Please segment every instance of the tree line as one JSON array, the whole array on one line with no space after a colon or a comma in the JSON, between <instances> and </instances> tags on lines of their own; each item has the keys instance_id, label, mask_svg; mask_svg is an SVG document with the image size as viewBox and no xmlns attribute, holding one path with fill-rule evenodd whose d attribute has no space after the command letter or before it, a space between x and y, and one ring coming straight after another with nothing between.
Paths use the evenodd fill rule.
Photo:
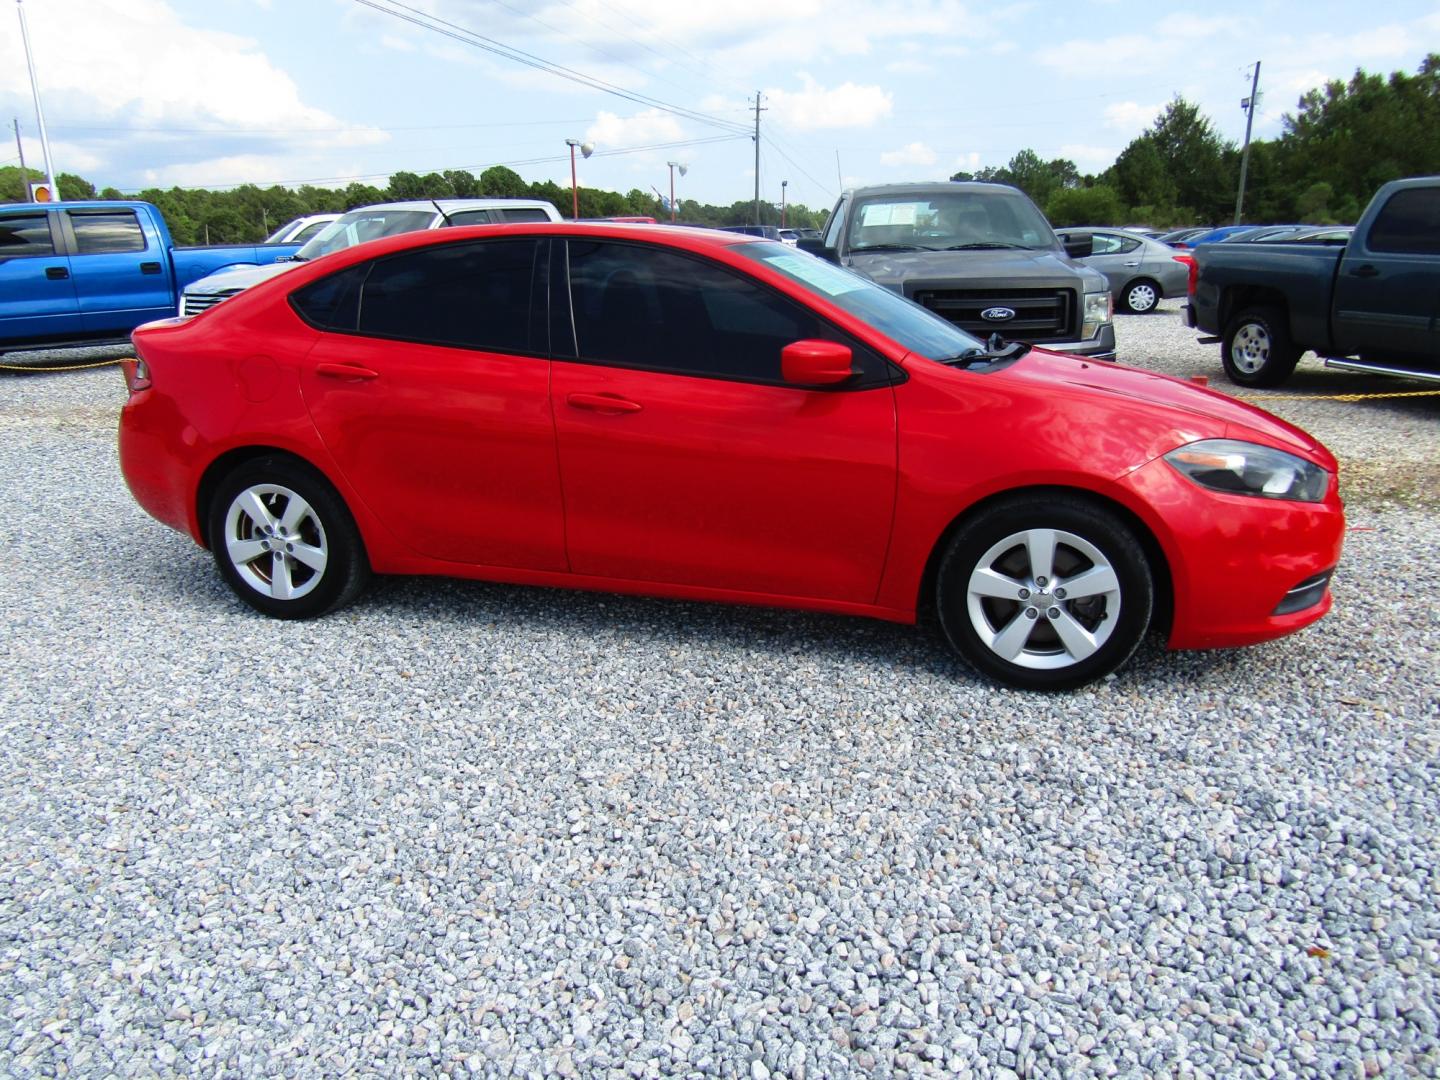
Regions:
<instances>
[{"instance_id":1,"label":"tree line","mask_svg":"<svg viewBox=\"0 0 1440 1080\"><path fill-rule=\"evenodd\" d=\"M476 175L462 169L422 174L401 171L393 174L385 188L356 182L339 189L304 185L296 189L245 185L223 191L193 188L147 189L128 196L110 187L99 189L83 177L62 173L55 179L64 199L138 199L155 204L162 212L177 245L258 242L283 224L302 215L335 212L388 201L482 197L518 197L548 200L567 218L572 211L572 191L551 181L528 182L509 167L494 166ZM581 218L645 216L669 222L671 212L658 196L635 188L623 195L617 192L581 187L578 194ZM741 200L723 208L681 198L677 215L679 222L708 227L754 222L754 200ZM795 227L818 227L828 212L791 204L784 208L785 224ZM18 167L0 167L0 202L22 202L23 187ZM760 205L762 224L780 224L781 208L763 200Z\"/></svg>"},{"instance_id":2,"label":"tree line","mask_svg":"<svg viewBox=\"0 0 1440 1080\"><path fill-rule=\"evenodd\" d=\"M1295 112L1285 114L1279 138L1251 142L1244 218L1247 223L1353 222L1381 183L1405 176L1440 173L1440 54L1428 54L1415 73L1370 74L1358 69L1349 82L1334 80L1301 96ZM1233 220L1242 150L1221 136L1197 106L1177 96L1144 132L1127 145L1109 169L1085 176L1067 159L1044 160L1030 148L1019 151L1005 166L955 174L951 179L1010 183L1028 192L1055 225L1142 223L1155 226L1224 223ZM396 172L384 188L356 182L342 188L243 185L232 190L147 189L133 196L159 206L178 244L254 242L295 217L396 200L491 196L547 199L568 217L572 191L552 181L527 182L509 167L494 166L476 175L462 169L428 173ZM580 188L580 217L648 216L669 221L670 213L661 197L637 188L626 193ZM678 217L684 223L710 227L754 222L751 199L720 207L682 199ZM64 198L126 198L111 186L99 190L83 177L62 173L56 179ZM820 227L829 211L792 204L785 208L785 223L797 227ZM0 167L0 203L25 199L18 167ZM761 224L780 224L781 208L761 201Z\"/></svg>"},{"instance_id":3,"label":"tree line","mask_svg":"<svg viewBox=\"0 0 1440 1080\"><path fill-rule=\"evenodd\" d=\"M1400 177L1440 173L1440 54L1427 54L1414 75L1396 71L1387 77L1358 70L1348 82L1334 80L1301 96L1295 112L1285 114L1278 138L1251 142L1243 209L1245 223L1354 223L1379 185ZM1063 159L1045 161L1031 149L1021 150L1006 166L953 175L952 179L1010 183L1028 192L1055 225L1142 223L1157 226L1230 223L1234 217L1241 165L1241 148L1223 138L1197 106L1177 96L1147 129L1124 149L1110 167L1097 175L1081 175L1073 162Z\"/></svg>"}]
</instances>

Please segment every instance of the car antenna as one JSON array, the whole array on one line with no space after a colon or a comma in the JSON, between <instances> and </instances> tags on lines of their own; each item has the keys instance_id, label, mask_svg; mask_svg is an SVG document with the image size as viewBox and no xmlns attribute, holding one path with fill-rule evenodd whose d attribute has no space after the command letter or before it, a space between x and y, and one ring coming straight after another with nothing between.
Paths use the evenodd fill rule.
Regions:
<instances>
[{"instance_id":1,"label":"car antenna","mask_svg":"<svg viewBox=\"0 0 1440 1080\"><path fill-rule=\"evenodd\" d=\"M443 219L445 227L449 227L452 223L450 217L442 208L438 200L431 198L430 200Z\"/></svg>"}]
</instances>

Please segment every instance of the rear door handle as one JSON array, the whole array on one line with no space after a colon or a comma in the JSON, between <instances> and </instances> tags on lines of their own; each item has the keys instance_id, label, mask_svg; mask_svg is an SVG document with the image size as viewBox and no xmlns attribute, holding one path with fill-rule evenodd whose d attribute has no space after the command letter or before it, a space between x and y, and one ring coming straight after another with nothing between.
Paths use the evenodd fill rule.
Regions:
<instances>
[{"instance_id":1,"label":"rear door handle","mask_svg":"<svg viewBox=\"0 0 1440 1080\"><path fill-rule=\"evenodd\" d=\"M1126 261L1123 265L1127 267L1137 267L1141 265L1140 261Z\"/></svg>"},{"instance_id":2,"label":"rear door handle","mask_svg":"<svg viewBox=\"0 0 1440 1080\"><path fill-rule=\"evenodd\" d=\"M1378 276L1380 272L1373 264L1363 264L1352 270L1352 275L1358 277L1366 278Z\"/></svg>"},{"instance_id":3,"label":"rear door handle","mask_svg":"<svg viewBox=\"0 0 1440 1080\"><path fill-rule=\"evenodd\" d=\"M371 369L356 365L323 362L317 365L316 373L321 376L333 378L365 380L377 378L379 373Z\"/></svg>"},{"instance_id":4,"label":"rear door handle","mask_svg":"<svg viewBox=\"0 0 1440 1080\"><path fill-rule=\"evenodd\" d=\"M643 408L640 404L617 395L607 394L573 393L567 396L567 404L577 409L605 413L631 413L639 411Z\"/></svg>"},{"instance_id":5,"label":"rear door handle","mask_svg":"<svg viewBox=\"0 0 1440 1080\"><path fill-rule=\"evenodd\" d=\"M51 266L46 268L45 275L47 279L54 280L62 280L67 279L70 277L68 268L61 266Z\"/></svg>"}]
</instances>

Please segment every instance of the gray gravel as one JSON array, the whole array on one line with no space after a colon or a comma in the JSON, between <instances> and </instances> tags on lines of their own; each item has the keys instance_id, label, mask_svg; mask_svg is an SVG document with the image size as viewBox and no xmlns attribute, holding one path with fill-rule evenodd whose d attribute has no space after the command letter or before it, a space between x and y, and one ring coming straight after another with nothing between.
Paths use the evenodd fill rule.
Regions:
<instances>
[{"instance_id":1,"label":"gray gravel","mask_svg":"<svg viewBox=\"0 0 1440 1080\"><path fill-rule=\"evenodd\" d=\"M125 491L112 448L120 375L108 370L0 378L5 665L0 696L0 1075L674 1076L1426 1076L1440 1071L1440 859L1439 616L1430 584L1440 555L1431 508L1380 491L1355 500L1335 614L1302 635L1245 651L1169 655L1151 646L1120 676L1080 694L1042 698L982 685L923 632L860 620L429 580L383 582L344 614L303 626L263 620L228 596L203 551L144 516ZM1325 439L1348 448L1344 461L1440 460L1435 408L1313 403ZM1217 359L1163 314L1121 321L1125 357L1219 376Z\"/></svg>"}]
</instances>

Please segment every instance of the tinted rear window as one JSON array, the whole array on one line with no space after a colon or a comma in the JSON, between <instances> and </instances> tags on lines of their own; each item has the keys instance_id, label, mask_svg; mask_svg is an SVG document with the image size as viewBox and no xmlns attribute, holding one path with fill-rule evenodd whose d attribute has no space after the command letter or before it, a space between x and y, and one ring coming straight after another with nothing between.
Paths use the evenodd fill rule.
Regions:
<instances>
[{"instance_id":1,"label":"tinted rear window","mask_svg":"<svg viewBox=\"0 0 1440 1080\"><path fill-rule=\"evenodd\" d=\"M135 212L126 210L100 213L83 211L68 211L75 237L78 254L100 254L143 251L146 247L146 242Z\"/></svg>"},{"instance_id":2,"label":"tinted rear window","mask_svg":"<svg viewBox=\"0 0 1440 1080\"><path fill-rule=\"evenodd\" d=\"M1368 244L1370 250L1378 252L1429 254L1440 254L1440 188L1415 188L1397 192L1387 202L1372 227Z\"/></svg>"},{"instance_id":3,"label":"tinted rear window","mask_svg":"<svg viewBox=\"0 0 1440 1080\"><path fill-rule=\"evenodd\" d=\"M0 216L0 257L33 256L50 255L54 253L46 213Z\"/></svg>"}]
</instances>

